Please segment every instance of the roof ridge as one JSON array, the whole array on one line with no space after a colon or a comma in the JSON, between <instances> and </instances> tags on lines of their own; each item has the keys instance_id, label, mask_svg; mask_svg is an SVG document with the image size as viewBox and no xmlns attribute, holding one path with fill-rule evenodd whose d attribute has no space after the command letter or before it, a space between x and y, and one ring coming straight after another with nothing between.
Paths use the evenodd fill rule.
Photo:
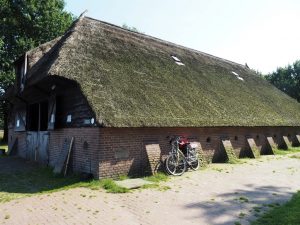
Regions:
<instances>
[{"instance_id":1,"label":"roof ridge","mask_svg":"<svg viewBox=\"0 0 300 225\"><path fill-rule=\"evenodd\" d=\"M74 20L70 27L69 28L61 37L58 41L57 44L58 44L57 46L53 46L51 50L53 51L50 54L56 51L54 50L58 50L57 51L58 56L63 47L74 34L77 30L76 28L78 27L80 22L83 20L84 16L80 16L78 19ZM49 70L49 73L51 73L52 69L55 64L55 61L58 59L55 59L52 64Z\"/></svg>"},{"instance_id":2,"label":"roof ridge","mask_svg":"<svg viewBox=\"0 0 300 225\"><path fill-rule=\"evenodd\" d=\"M41 44L36 47L29 50L25 52L25 53L29 54L40 48L44 46L46 46L51 43L54 42L56 42L60 40L64 35L65 34L61 35L47 42Z\"/></svg>"},{"instance_id":3,"label":"roof ridge","mask_svg":"<svg viewBox=\"0 0 300 225\"><path fill-rule=\"evenodd\" d=\"M243 67L245 69L250 69L245 66L245 65L229 60L223 58L198 50L188 47L172 42L165 40L146 34L134 31L129 30L117 25L104 21L90 17L86 16L82 18L84 19L88 19L96 21L115 28L122 30L126 32L134 34L138 36L143 36L141 37L147 38L151 40L157 41L157 42L166 44L171 45L175 47L190 51L206 56L210 57L214 59L220 60L231 64Z\"/></svg>"}]
</instances>

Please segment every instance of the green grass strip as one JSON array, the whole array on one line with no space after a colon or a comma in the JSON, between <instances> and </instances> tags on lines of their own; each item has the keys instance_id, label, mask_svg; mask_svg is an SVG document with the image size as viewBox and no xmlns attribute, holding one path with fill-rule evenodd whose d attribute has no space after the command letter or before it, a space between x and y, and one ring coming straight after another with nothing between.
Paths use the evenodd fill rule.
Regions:
<instances>
[{"instance_id":1,"label":"green grass strip","mask_svg":"<svg viewBox=\"0 0 300 225\"><path fill-rule=\"evenodd\" d=\"M278 207L273 208L272 210L264 214L257 220L251 223L253 225L299 225L300 223L300 191L298 191L292 198L290 201L283 205Z\"/></svg>"}]
</instances>

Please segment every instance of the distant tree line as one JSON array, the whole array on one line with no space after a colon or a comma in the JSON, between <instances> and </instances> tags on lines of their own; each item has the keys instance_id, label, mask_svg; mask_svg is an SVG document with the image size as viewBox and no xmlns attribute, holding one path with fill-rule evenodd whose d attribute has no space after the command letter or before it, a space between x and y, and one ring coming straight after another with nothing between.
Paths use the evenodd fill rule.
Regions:
<instances>
[{"instance_id":1,"label":"distant tree line","mask_svg":"<svg viewBox=\"0 0 300 225\"><path fill-rule=\"evenodd\" d=\"M300 60L298 60L292 64L285 67L278 67L276 71L265 76L266 80L267 80L272 84L285 93L300 102Z\"/></svg>"}]
</instances>

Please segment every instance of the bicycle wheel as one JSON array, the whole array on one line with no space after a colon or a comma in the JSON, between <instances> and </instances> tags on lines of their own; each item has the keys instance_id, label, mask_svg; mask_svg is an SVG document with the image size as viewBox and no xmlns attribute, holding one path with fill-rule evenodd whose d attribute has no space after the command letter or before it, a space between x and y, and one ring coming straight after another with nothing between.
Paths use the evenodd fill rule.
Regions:
<instances>
[{"instance_id":1,"label":"bicycle wheel","mask_svg":"<svg viewBox=\"0 0 300 225\"><path fill-rule=\"evenodd\" d=\"M175 176L179 176L183 174L186 170L186 162L182 153L180 152L177 154L172 154L167 157L166 162L166 169L168 173Z\"/></svg>"},{"instance_id":2,"label":"bicycle wheel","mask_svg":"<svg viewBox=\"0 0 300 225\"><path fill-rule=\"evenodd\" d=\"M197 170L198 170L200 166L199 160L197 157L197 159L191 162L189 166L191 167L191 169L196 171Z\"/></svg>"},{"instance_id":3,"label":"bicycle wheel","mask_svg":"<svg viewBox=\"0 0 300 225\"><path fill-rule=\"evenodd\" d=\"M199 157L198 159L198 154L195 149L191 149L190 151L189 160L188 160L190 168L193 170L198 170L200 166Z\"/></svg>"}]
</instances>

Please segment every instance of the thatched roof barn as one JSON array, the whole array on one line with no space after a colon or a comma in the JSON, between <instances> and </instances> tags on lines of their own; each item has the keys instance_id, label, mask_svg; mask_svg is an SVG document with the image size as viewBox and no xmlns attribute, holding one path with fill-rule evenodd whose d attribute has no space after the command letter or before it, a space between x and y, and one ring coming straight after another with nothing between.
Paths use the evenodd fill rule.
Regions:
<instances>
[{"instance_id":1,"label":"thatched roof barn","mask_svg":"<svg viewBox=\"0 0 300 225\"><path fill-rule=\"evenodd\" d=\"M151 141L151 146L158 145L152 152L160 158L169 150L163 137L170 133L183 134L200 143L200 151L210 160L220 149L220 139L225 138L230 139L238 137L236 147L232 144L238 157L241 151L247 152L252 149L247 144L247 137L256 138L256 147L262 151L268 145L267 136L273 136L275 145L281 145L282 136L287 136L291 143L297 142L297 136L300 130L300 104L270 84L246 66L136 32L129 31L114 25L87 17L83 17L76 21L63 36L29 51L16 62L18 75L14 90L9 98L13 115L21 115L23 125L22 129L16 129L16 116L10 118L10 129L11 143L18 138L19 152L28 152L28 144L20 144L29 131L50 131L47 144L48 154L46 161L53 166L57 160L64 137L75 137L73 160L73 170L90 172L99 177L116 175L116 174L140 171L147 167L145 160L149 154L145 142ZM36 122L36 129L29 129L33 115L39 115L40 122ZM95 142L93 146L86 144L82 147L78 142L79 138L82 143ZM126 139L133 139L136 144L126 145ZM90 148L89 153L79 153L81 148ZM42 120L43 108L47 122L43 124ZM75 129L86 128L83 134ZM39 104L34 110L33 104ZM115 171L111 172L108 165ZM276 132L276 139L272 134Z\"/></svg>"}]
</instances>

